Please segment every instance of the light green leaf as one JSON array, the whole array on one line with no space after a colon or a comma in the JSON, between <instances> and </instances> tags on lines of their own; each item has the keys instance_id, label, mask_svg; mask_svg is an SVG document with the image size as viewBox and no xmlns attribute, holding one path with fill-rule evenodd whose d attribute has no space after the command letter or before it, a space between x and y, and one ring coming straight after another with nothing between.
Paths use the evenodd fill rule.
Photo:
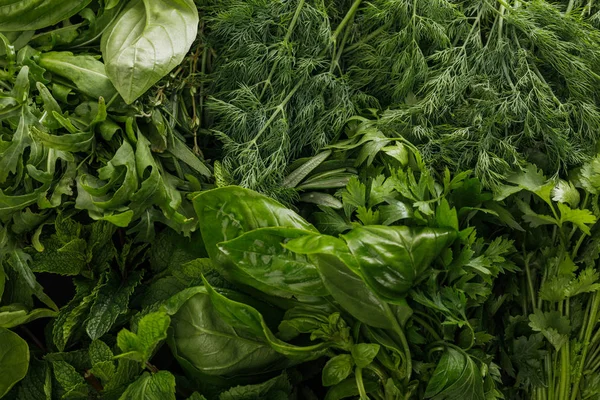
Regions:
<instances>
[{"instance_id":1,"label":"light green leaf","mask_svg":"<svg viewBox=\"0 0 600 400\"><path fill-rule=\"evenodd\" d=\"M146 372L139 377L136 381L129 385L119 399L124 400L175 400L175 378L170 372L164 371L160 371L154 374Z\"/></svg>"},{"instance_id":2,"label":"light green leaf","mask_svg":"<svg viewBox=\"0 0 600 400\"><path fill-rule=\"evenodd\" d=\"M285 297L292 297L293 295L324 296L328 294L322 282L316 267L305 255L297 254L285 249L282 245L289 241L299 237L312 234L312 232L303 230L279 227L261 228L246 233L230 241L218 244L219 249L235 263L237 269L229 271L234 281L254 287L268 294Z\"/></svg>"},{"instance_id":3,"label":"light green leaf","mask_svg":"<svg viewBox=\"0 0 600 400\"><path fill-rule=\"evenodd\" d=\"M130 104L168 73L181 62L196 38L199 19L195 3L190 0L134 0L129 3L114 23L102 35L101 47L106 66L106 72L126 103Z\"/></svg>"},{"instance_id":4,"label":"light green leaf","mask_svg":"<svg viewBox=\"0 0 600 400\"><path fill-rule=\"evenodd\" d=\"M24 307L14 306L9 306L5 307L0 307L0 327L5 328L13 328L20 325L25 324L40 318L50 318L56 316L57 312L49 309L35 309L29 312Z\"/></svg>"},{"instance_id":5,"label":"light green leaf","mask_svg":"<svg viewBox=\"0 0 600 400\"><path fill-rule=\"evenodd\" d=\"M558 202L566 203L573 207L577 207L580 200L580 196L579 192L571 182L568 182L561 179L557 182L556 186L552 189L552 200Z\"/></svg>"},{"instance_id":6,"label":"light green leaf","mask_svg":"<svg viewBox=\"0 0 600 400\"><path fill-rule=\"evenodd\" d=\"M26 376L28 370L30 354L27 343L20 336L5 328L0 328L0 398L4 396L14 385Z\"/></svg>"},{"instance_id":7,"label":"light green leaf","mask_svg":"<svg viewBox=\"0 0 600 400\"><path fill-rule=\"evenodd\" d=\"M534 331L541 332L549 341L553 345L558 352L562 346L569 341L569 335L571 331L570 320L557 311L544 312L538 309L534 313L529 315L529 325Z\"/></svg>"},{"instance_id":8,"label":"light green leaf","mask_svg":"<svg viewBox=\"0 0 600 400\"><path fill-rule=\"evenodd\" d=\"M112 361L113 357L113 353L109 346L100 340L93 340L89 347L89 355L92 365L102 362L108 361Z\"/></svg>"},{"instance_id":9,"label":"light green leaf","mask_svg":"<svg viewBox=\"0 0 600 400\"><path fill-rule=\"evenodd\" d=\"M170 320L169 316L162 312L156 312L145 315L138 324L137 334L125 329L121 330L118 334L117 339L117 344L123 353L117 356L128 358L141 362L143 364L150 359L157 345L167 337L167 330L170 324Z\"/></svg>"},{"instance_id":10,"label":"light green leaf","mask_svg":"<svg viewBox=\"0 0 600 400\"><path fill-rule=\"evenodd\" d=\"M558 203L558 207L560 212L561 223L570 222L580 228L584 233L589 235L591 233L588 225L592 225L596 223L597 219L590 210L586 209L573 209L563 203Z\"/></svg>"}]
</instances>

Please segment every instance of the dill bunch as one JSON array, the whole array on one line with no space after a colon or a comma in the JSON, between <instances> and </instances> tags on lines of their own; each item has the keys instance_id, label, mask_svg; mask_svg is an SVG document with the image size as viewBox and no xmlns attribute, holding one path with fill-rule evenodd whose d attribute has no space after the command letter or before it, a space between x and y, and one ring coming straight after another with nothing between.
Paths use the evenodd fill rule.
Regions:
<instances>
[{"instance_id":1,"label":"dill bunch","mask_svg":"<svg viewBox=\"0 0 600 400\"><path fill-rule=\"evenodd\" d=\"M485 186L493 187L500 183L513 168L534 161L549 175L564 173L569 167L582 163L595 153L595 146L600 130L600 111L598 102L600 42L599 30L594 26L595 9L585 9L589 2L507 1L377 0L364 6L358 14L345 60L349 74L356 88L379 95L379 100L389 108L380 119L380 128L394 134L399 132L418 144L423 156L437 168L449 167L455 170L474 169Z\"/></svg>"},{"instance_id":2,"label":"dill bunch","mask_svg":"<svg viewBox=\"0 0 600 400\"><path fill-rule=\"evenodd\" d=\"M361 1L348 2L261 0L225 0L206 7L204 13L209 29L206 39L217 55L212 66L212 83L206 109L214 118L213 133L222 141L224 153L222 166L235 183L287 200L295 196L295 191L280 187L287 165L302 155L311 154L330 142L341 130L348 118L358 113L361 107L374 104L374 100L352 87L339 63L350 24Z\"/></svg>"}]
</instances>

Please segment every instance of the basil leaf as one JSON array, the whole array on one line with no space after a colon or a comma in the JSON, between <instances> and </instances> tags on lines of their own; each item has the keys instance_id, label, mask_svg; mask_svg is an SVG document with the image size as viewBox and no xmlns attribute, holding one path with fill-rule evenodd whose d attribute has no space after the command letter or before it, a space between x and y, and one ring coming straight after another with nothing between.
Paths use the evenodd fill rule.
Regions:
<instances>
[{"instance_id":1,"label":"basil leaf","mask_svg":"<svg viewBox=\"0 0 600 400\"><path fill-rule=\"evenodd\" d=\"M351 374L354 366L354 362L352 356L347 354L341 354L330 359L325 365L322 372L322 382L323 386L331 386L339 384Z\"/></svg>"},{"instance_id":2,"label":"basil leaf","mask_svg":"<svg viewBox=\"0 0 600 400\"><path fill-rule=\"evenodd\" d=\"M328 294L322 282L316 267L305 255L295 253L281 246L287 241L313 233L302 230L288 228L276 227L274 228L261 228L248 232L233 240L221 243L217 246L236 264L237 269L231 272L232 277L238 282L249 285L270 294L289 298L293 295L324 296Z\"/></svg>"},{"instance_id":3,"label":"basil leaf","mask_svg":"<svg viewBox=\"0 0 600 400\"><path fill-rule=\"evenodd\" d=\"M194 207L199 219L200 229L205 246L212 261L225 272L232 267L232 262L217 246L217 244L234 239L243 234L258 228L273 227L284 227L301 229L317 233L315 228L293 211L274 200L251 190L238 187L230 186L200 193L193 200Z\"/></svg>"},{"instance_id":4,"label":"basil leaf","mask_svg":"<svg viewBox=\"0 0 600 400\"><path fill-rule=\"evenodd\" d=\"M5 328L0 328L0 360L3 360L0 364L0 398L4 396L14 385L26 376L30 358L28 345L20 336Z\"/></svg>"},{"instance_id":5,"label":"basil leaf","mask_svg":"<svg viewBox=\"0 0 600 400\"><path fill-rule=\"evenodd\" d=\"M139 97L175 67L180 64L196 37L199 19L196 7L192 0L135 0L130 2L117 19L102 35L101 48L106 67L107 74L125 101L130 104Z\"/></svg>"},{"instance_id":6,"label":"basil leaf","mask_svg":"<svg viewBox=\"0 0 600 400\"><path fill-rule=\"evenodd\" d=\"M395 302L404 298L408 292L419 280L435 258L453 242L457 235L454 230L435 228L421 228L401 226L388 227L384 226L370 226L357 228L343 236L360 267L360 271L365 281L379 296L388 301Z\"/></svg>"}]
</instances>

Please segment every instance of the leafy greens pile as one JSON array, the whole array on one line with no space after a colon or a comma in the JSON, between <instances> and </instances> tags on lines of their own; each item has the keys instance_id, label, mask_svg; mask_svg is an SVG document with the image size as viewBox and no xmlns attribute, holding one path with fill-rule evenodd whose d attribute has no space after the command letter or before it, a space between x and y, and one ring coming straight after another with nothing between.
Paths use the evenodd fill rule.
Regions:
<instances>
[{"instance_id":1,"label":"leafy greens pile","mask_svg":"<svg viewBox=\"0 0 600 400\"><path fill-rule=\"evenodd\" d=\"M600 10L594 1L304 0L0 0L0 398L13 400L98 399L281 400L288 399L579 400L600 398L600 227L600 155L596 154L600 119Z\"/></svg>"}]
</instances>

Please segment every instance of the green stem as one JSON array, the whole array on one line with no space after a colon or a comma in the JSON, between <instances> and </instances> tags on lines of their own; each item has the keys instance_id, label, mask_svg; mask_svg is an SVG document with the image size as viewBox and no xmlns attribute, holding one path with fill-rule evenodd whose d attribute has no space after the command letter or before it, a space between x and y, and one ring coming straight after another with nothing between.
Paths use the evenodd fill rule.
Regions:
<instances>
[{"instance_id":1,"label":"green stem","mask_svg":"<svg viewBox=\"0 0 600 400\"><path fill-rule=\"evenodd\" d=\"M441 341L442 339L439 335L433 328L432 326L425 321L419 317L414 315L413 314L412 319L412 320L418 323L422 326L433 336L436 341Z\"/></svg>"},{"instance_id":2,"label":"green stem","mask_svg":"<svg viewBox=\"0 0 600 400\"><path fill-rule=\"evenodd\" d=\"M530 298L532 305L532 309L536 311L536 306L535 291L533 285L532 277L530 268L529 263L529 257L525 256L524 262L525 262L526 275L527 275L528 290L530 297Z\"/></svg>"},{"instance_id":3,"label":"green stem","mask_svg":"<svg viewBox=\"0 0 600 400\"><path fill-rule=\"evenodd\" d=\"M297 6L293 17L288 28L285 36L283 40L283 46L286 47L289 43L291 36L299 18L302 9L305 3L305 0L300 0ZM278 66L278 61L276 60L273 65L261 92L259 99L263 97L267 87L271 84L271 81L276 70Z\"/></svg>"},{"instance_id":4,"label":"green stem","mask_svg":"<svg viewBox=\"0 0 600 400\"><path fill-rule=\"evenodd\" d=\"M571 397L571 400L576 400L578 395L579 388L585 362L590 343L590 340L592 336L592 332L596 324L598 317L598 310L600 306L600 295L596 291L593 296L591 311L589 321L588 319L586 331L584 339L584 346L581 355L581 359L575 375L576 376Z\"/></svg>"},{"instance_id":5,"label":"green stem","mask_svg":"<svg viewBox=\"0 0 600 400\"><path fill-rule=\"evenodd\" d=\"M358 367L355 369L355 373L356 381L360 397L360 400L367 400L368 398L364 384L362 374L362 368Z\"/></svg>"},{"instance_id":6,"label":"green stem","mask_svg":"<svg viewBox=\"0 0 600 400\"><path fill-rule=\"evenodd\" d=\"M337 28L334 32L332 36L332 42L335 42L342 31L345 27L350 21L352 19L353 19L359 7L362 2L362 0L355 0L353 4L348 12Z\"/></svg>"},{"instance_id":7,"label":"green stem","mask_svg":"<svg viewBox=\"0 0 600 400\"><path fill-rule=\"evenodd\" d=\"M573 9L574 5L574 0L570 0L567 7L565 14L569 14Z\"/></svg>"},{"instance_id":8,"label":"green stem","mask_svg":"<svg viewBox=\"0 0 600 400\"><path fill-rule=\"evenodd\" d=\"M351 53L357 50L362 44L367 43L372 39L376 37L389 27L389 23L380 27L371 33L367 35L357 42L348 47L346 51L347 53Z\"/></svg>"}]
</instances>

